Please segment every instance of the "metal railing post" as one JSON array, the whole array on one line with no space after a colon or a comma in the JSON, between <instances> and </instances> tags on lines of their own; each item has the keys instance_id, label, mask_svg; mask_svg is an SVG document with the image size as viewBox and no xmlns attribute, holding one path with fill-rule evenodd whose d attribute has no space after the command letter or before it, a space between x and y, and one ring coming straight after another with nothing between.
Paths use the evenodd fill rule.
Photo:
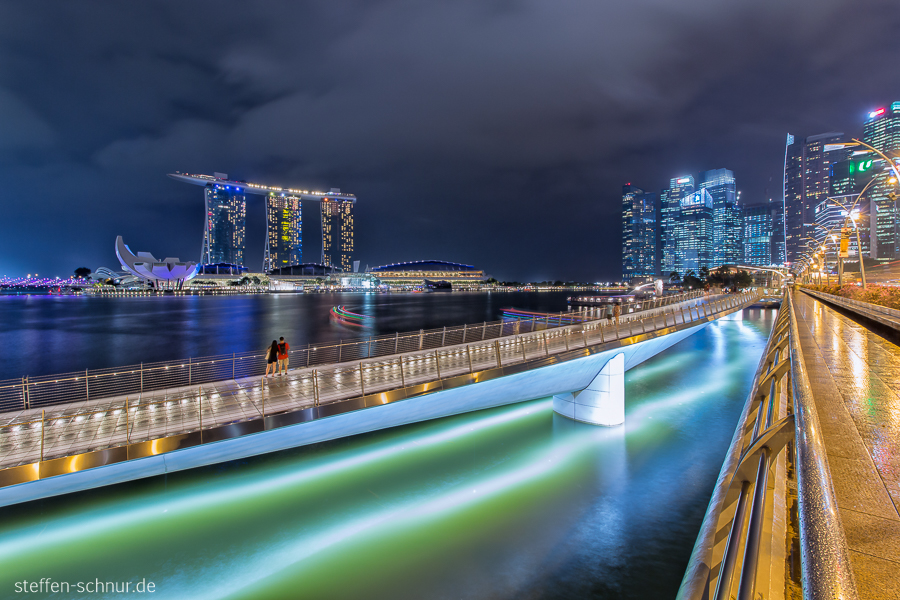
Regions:
<instances>
[{"instance_id":1,"label":"metal railing post","mask_svg":"<svg viewBox=\"0 0 900 600\"><path fill-rule=\"evenodd\" d=\"M500 352L499 343L498 341L495 341L494 344L496 356L497 366L498 368L502 367Z\"/></svg>"},{"instance_id":2,"label":"metal railing post","mask_svg":"<svg viewBox=\"0 0 900 600\"><path fill-rule=\"evenodd\" d=\"M140 390L141 396L143 393L143 389L144 375L143 364L141 361L140 366Z\"/></svg>"},{"instance_id":3,"label":"metal railing post","mask_svg":"<svg viewBox=\"0 0 900 600\"><path fill-rule=\"evenodd\" d=\"M437 371L438 379L441 380L442 378L440 368L440 359L438 350L435 350L435 358Z\"/></svg>"},{"instance_id":4,"label":"metal railing post","mask_svg":"<svg viewBox=\"0 0 900 600\"><path fill-rule=\"evenodd\" d=\"M85 372L85 376L86 396L86 400L90 400L89 391L89 384L88 371L86 368Z\"/></svg>"},{"instance_id":5,"label":"metal railing post","mask_svg":"<svg viewBox=\"0 0 900 600\"><path fill-rule=\"evenodd\" d=\"M394 353L395 355L398 351L399 339L399 332L395 332L395 341Z\"/></svg>"},{"instance_id":6,"label":"metal railing post","mask_svg":"<svg viewBox=\"0 0 900 600\"><path fill-rule=\"evenodd\" d=\"M445 344L446 334L447 328L445 325L443 328L441 343L440 345L442 348Z\"/></svg>"},{"instance_id":7,"label":"metal railing post","mask_svg":"<svg viewBox=\"0 0 900 600\"><path fill-rule=\"evenodd\" d=\"M524 339L520 338L517 337L517 341L521 342L521 347L523 359L523 362L527 362L526 352L525 347Z\"/></svg>"},{"instance_id":8,"label":"metal railing post","mask_svg":"<svg viewBox=\"0 0 900 600\"><path fill-rule=\"evenodd\" d=\"M423 329L420 329L419 334L419 340L418 349L422 351L424 338L424 333Z\"/></svg>"},{"instance_id":9,"label":"metal railing post","mask_svg":"<svg viewBox=\"0 0 900 600\"><path fill-rule=\"evenodd\" d=\"M473 367L470 349L469 345L466 345L466 351L470 370L470 374L474 372Z\"/></svg>"},{"instance_id":10,"label":"metal railing post","mask_svg":"<svg viewBox=\"0 0 900 600\"><path fill-rule=\"evenodd\" d=\"M406 387L405 383L405 379L403 367L403 359L402 355L398 357L398 361L400 370L401 380L401 385L404 389Z\"/></svg>"},{"instance_id":11,"label":"metal railing post","mask_svg":"<svg viewBox=\"0 0 900 600\"><path fill-rule=\"evenodd\" d=\"M129 417L129 401L127 396L126 398L125 405L126 427L126 444L130 444L130 440Z\"/></svg>"},{"instance_id":12,"label":"metal railing post","mask_svg":"<svg viewBox=\"0 0 900 600\"><path fill-rule=\"evenodd\" d=\"M314 406L318 406L320 402L319 401L319 396L318 381L317 370L314 369L313 372L314 402Z\"/></svg>"},{"instance_id":13,"label":"metal railing post","mask_svg":"<svg viewBox=\"0 0 900 600\"><path fill-rule=\"evenodd\" d=\"M189 386L192 385L192 360L189 356L188 364L189 362Z\"/></svg>"},{"instance_id":14,"label":"metal railing post","mask_svg":"<svg viewBox=\"0 0 900 600\"><path fill-rule=\"evenodd\" d=\"M235 378L235 353L233 353L231 363L232 361L232 380L236 379Z\"/></svg>"},{"instance_id":15,"label":"metal railing post","mask_svg":"<svg viewBox=\"0 0 900 600\"><path fill-rule=\"evenodd\" d=\"M44 449L44 437L45 415L45 411L46 410L42 409L41 428L41 433L40 456L40 460L39 462L43 463Z\"/></svg>"},{"instance_id":16,"label":"metal railing post","mask_svg":"<svg viewBox=\"0 0 900 600\"><path fill-rule=\"evenodd\" d=\"M202 429L203 431L202 422L202 389L198 387L198 395L199 409L198 413L199 419L200 442L202 445ZM265 392L263 387L263 397Z\"/></svg>"},{"instance_id":17,"label":"metal railing post","mask_svg":"<svg viewBox=\"0 0 900 600\"><path fill-rule=\"evenodd\" d=\"M483 322L482 332L482 336L481 340L484 341L486 333L486 322L487 321Z\"/></svg>"},{"instance_id":18,"label":"metal railing post","mask_svg":"<svg viewBox=\"0 0 900 600\"><path fill-rule=\"evenodd\" d=\"M27 376L22 378L23 400L23 410L27 410L29 408L29 404L27 384Z\"/></svg>"},{"instance_id":19,"label":"metal railing post","mask_svg":"<svg viewBox=\"0 0 900 600\"><path fill-rule=\"evenodd\" d=\"M364 380L364 376L362 363L360 362L358 366L359 366L359 371L361 390L361 395L365 397Z\"/></svg>"},{"instance_id":20,"label":"metal railing post","mask_svg":"<svg viewBox=\"0 0 900 600\"><path fill-rule=\"evenodd\" d=\"M466 341L467 325L468 324L464 324L463 329L461 344L462 343L464 344Z\"/></svg>"},{"instance_id":21,"label":"metal railing post","mask_svg":"<svg viewBox=\"0 0 900 600\"><path fill-rule=\"evenodd\" d=\"M546 336L546 332L542 332L543 344L544 342L545 356L549 358L549 347Z\"/></svg>"},{"instance_id":22,"label":"metal railing post","mask_svg":"<svg viewBox=\"0 0 900 600\"><path fill-rule=\"evenodd\" d=\"M566 329L563 334L566 351L569 351L569 342L568 338L570 333L570 329Z\"/></svg>"}]
</instances>

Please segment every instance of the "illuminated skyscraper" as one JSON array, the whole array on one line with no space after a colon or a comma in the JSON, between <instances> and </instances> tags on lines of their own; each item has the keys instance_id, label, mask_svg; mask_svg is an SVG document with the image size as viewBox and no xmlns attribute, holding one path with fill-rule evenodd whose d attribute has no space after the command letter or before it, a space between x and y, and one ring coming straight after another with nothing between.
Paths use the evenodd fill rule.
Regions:
<instances>
[{"instance_id":1,"label":"illuminated skyscraper","mask_svg":"<svg viewBox=\"0 0 900 600\"><path fill-rule=\"evenodd\" d=\"M657 245L657 194L647 192L629 184L623 186L622 207L623 247L623 279L628 281L636 277L648 277L657 275L659 268Z\"/></svg>"},{"instance_id":2,"label":"illuminated skyscraper","mask_svg":"<svg viewBox=\"0 0 900 600\"><path fill-rule=\"evenodd\" d=\"M872 257L882 260L895 260L900 258L900 219L896 197L891 198L891 194L896 194L898 190L896 184L890 184L888 175L877 178L869 189L867 195L870 200L870 224L874 230L871 239ZM900 151L900 102L894 102L890 108L880 108L869 113L864 125L863 141L892 158Z\"/></svg>"},{"instance_id":3,"label":"illuminated skyscraper","mask_svg":"<svg viewBox=\"0 0 900 600\"><path fill-rule=\"evenodd\" d=\"M675 224L681 213L681 200L694 192L694 177L690 175L671 179L669 188L663 191L661 198L660 235L659 242L661 257L661 270L663 275L667 275L676 270L675 248L676 250Z\"/></svg>"},{"instance_id":4,"label":"illuminated skyscraper","mask_svg":"<svg viewBox=\"0 0 900 600\"><path fill-rule=\"evenodd\" d=\"M717 169L701 173L698 189L706 189L712 198L713 204L713 250L712 265L738 264L742 257L742 216L739 208L734 173L727 169Z\"/></svg>"},{"instance_id":5,"label":"illuminated skyscraper","mask_svg":"<svg viewBox=\"0 0 900 600\"><path fill-rule=\"evenodd\" d=\"M338 267L347 272L352 272L353 268L352 259L354 245L353 200L335 200L324 197L321 202L322 228L322 264Z\"/></svg>"},{"instance_id":6,"label":"illuminated skyscraper","mask_svg":"<svg viewBox=\"0 0 900 600\"><path fill-rule=\"evenodd\" d=\"M674 222L674 270L682 276L692 270L698 275L703 267L713 268L713 231L714 227L713 210L713 198L706 189L701 189L691 194L683 197L679 200L679 213Z\"/></svg>"},{"instance_id":7,"label":"illuminated skyscraper","mask_svg":"<svg viewBox=\"0 0 900 600\"><path fill-rule=\"evenodd\" d=\"M263 272L270 272L274 269L301 264L302 260L302 226L301 201L299 197L271 194L266 197L267 237L263 268Z\"/></svg>"},{"instance_id":8,"label":"illuminated skyscraper","mask_svg":"<svg viewBox=\"0 0 900 600\"><path fill-rule=\"evenodd\" d=\"M743 221L743 264L751 266L764 266L779 265L784 262L783 221L783 206L781 201L770 200L764 204L742 207Z\"/></svg>"},{"instance_id":9,"label":"illuminated skyscraper","mask_svg":"<svg viewBox=\"0 0 900 600\"><path fill-rule=\"evenodd\" d=\"M207 264L225 263L243 265L245 245L246 211L246 199L241 191L231 186L210 184L205 187L205 201L206 217L201 262Z\"/></svg>"},{"instance_id":10,"label":"illuminated skyscraper","mask_svg":"<svg viewBox=\"0 0 900 600\"><path fill-rule=\"evenodd\" d=\"M846 158L848 152L838 147L845 134L838 132L830 132L808 137L799 141L789 134L785 157L784 186L784 209L786 260L791 263L796 262L804 253L807 240L811 235L815 218L815 209L827 196L829 188L829 175L832 165ZM829 145L834 146L834 150L829 150Z\"/></svg>"}]
</instances>

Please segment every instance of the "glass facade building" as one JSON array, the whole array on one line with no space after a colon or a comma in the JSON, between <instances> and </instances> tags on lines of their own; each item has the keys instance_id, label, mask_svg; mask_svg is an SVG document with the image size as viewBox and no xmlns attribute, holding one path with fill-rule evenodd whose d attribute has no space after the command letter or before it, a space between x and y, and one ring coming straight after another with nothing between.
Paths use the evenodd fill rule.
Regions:
<instances>
[{"instance_id":1,"label":"glass facade building","mask_svg":"<svg viewBox=\"0 0 900 600\"><path fill-rule=\"evenodd\" d=\"M623 186L622 203L623 279L629 281L636 277L651 277L659 274L659 258L657 242L657 224L658 198L656 194L646 192L629 184Z\"/></svg>"},{"instance_id":2,"label":"glass facade building","mask_svg":"<svg viewBox=\"0 0 900 600\"><path fill-rule=\"evenodd\" d=\"M263 271L268 272L285 267L302 264L302 221L301 202L300 198L291 196L270 194L266 199L266 219L267 227Z\"/></svg>"},{"instance_id":3,"label":"glass facade building","mask_svg":"<svg viewBox=\"0 0 900 600\"><path fill-rule=\"evenodd\" d=\"M324 197L321 202L322 230L322 264L339 267L345 272L353 272L352 256L354 251L354 235L353 202L348 200L332 200Z\"/></svg>"},{"instance_id":4,"label":"glass facade building","mask_svg":"<svg viewBox=\"0 0 900 600\"><path fill-rule=\"evenodd\" d=\"M764 267L783 264L784 260L783 223L783 210L782 203L771 201L763 204L747 206L742 209L742 236L743 264L750 266Z\"/></svg>"},{"instance_id":5,"label":"glass facade building","mask_svg":"<svg viewBox=\"0 0 900 600\"><path fill-rule=\"evenodd\" d=\"M870 203L870 225L874 232L871 241L872 257L881 260L897 260L900 256L900 220L896 198L890 195L898 192L897 184L890 184L888 175L877 178L867 193ZM900 150L900 102L895 102L889 107L880 108L869 113L864 125L863 141L890 157Z\"/></svg>"},{"instance_id":6,"label":"glass facade building","mask_svg":"<svg viewBox=\"0 0 900 600\"><path fill-rule=\"evenodd\" d=\"M237 265L243 265L244 259L246 228L246 200L242 192L229 186L209 185L204 188L206 217L201 262L205 264L227 263Z\"/></svg>"},{"instance_id":7,"label":"glass facade building","mask_svg":"<svg viewBox=\"0 0 900 600\"><path fill-rule=\"evenodd\" d=\"M844 138L844 134L839 132L831 132L808 137L799 141L789 134L786 148L784 172L784 208L786 260L791 263L795 262L803 255L806 239L812 232L815 215L815 208L829 195L829 176L831 168L834 164L847 158L848 151L840 148L830 149L829 145L839 144Z\"/></svg>"},{"instance_id":8,"label":"glass facade building","mask_svg":"<svg viewBox=\"0 0 900 600\"><path fill-rule=\"evenodd\" d=\"M659 243L661 258L661 273L666 276L676 270L676 240L675 231L676 223L681 214L681 200L695 191L695 181L693 175L687 175L671 179L669 188L663 191L661 199Z\"/></svg>"},{"instance_id":9,"label":"glass facade building","mask_svg":"<svg viewBox=\"0 0 900 600\"><path fill-rule=\"evenodd\" d=\"M712 198L713 206L713 252L712 261L713 265L735 264L739 263L742 257L742 215L739 207L734 174L729 169L718 169L703 172L699 179L698 188L707 190Z\"/></svg>"},{"instance_id":10,"label":"glass facade building","mask_svg":"<svg viewBox=\"0 0 900 600\"><path fill-rule=\"evenodd\" d=\"M682 276L691 270L698 274L703 267L710 268L716 266L713 262L713 238L714 232L713 199L709 192L705 189L701 189L683 197L679 201L679 213L675 220L673 229L674 253L674 270Z\"/></svg>"}]
</instances>

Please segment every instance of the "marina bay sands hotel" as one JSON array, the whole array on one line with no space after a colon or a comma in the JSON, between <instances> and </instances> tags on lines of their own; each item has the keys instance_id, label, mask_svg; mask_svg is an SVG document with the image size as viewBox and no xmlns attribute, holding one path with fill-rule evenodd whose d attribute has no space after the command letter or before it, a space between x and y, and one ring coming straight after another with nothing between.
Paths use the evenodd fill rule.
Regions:
<instances>
[{"instance_id":1,"label":"marina bay sands hotel","mask_svg":"<svg viewBox=\"0 0 900 600\"><path fill-rule=\"evenodd\" d=\"M246 218L246 194L265 196L267 230L263 272L269 272L284 267L302 264L302 228L301 201L315 201L321 204L322 264L337 267L346 272L353 271L354 232L353 209L356 199L353 194L342 194L339 189L321 192L276 187L228 179L227 174L202 175L177 172L168 176L176 180L204 187L205 219L201 264L226 264L244 265Z\"/></svg>"}]
</instances>

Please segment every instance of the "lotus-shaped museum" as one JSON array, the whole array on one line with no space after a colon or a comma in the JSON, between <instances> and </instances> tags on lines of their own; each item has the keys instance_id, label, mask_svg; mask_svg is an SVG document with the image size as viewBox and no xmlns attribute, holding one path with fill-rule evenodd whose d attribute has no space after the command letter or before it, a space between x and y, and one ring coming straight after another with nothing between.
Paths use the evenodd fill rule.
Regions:
<instances>
[{"instance_id":1,"label":"lotus-shaped museum","mask_svg":"<svg viewBox=\"0 0 900 600\"><path fill-rule=\"evenodd\" d=\"M122 236L118 236L116 240L116 254L123 268L137 277L150 283L158 289L180 289L186 281L191 279L197 275L200 266L196 262L181 261L177 258L168 257L161 261L148 252L133 253L124 242Z\"/></svg>"}]
</instances>

